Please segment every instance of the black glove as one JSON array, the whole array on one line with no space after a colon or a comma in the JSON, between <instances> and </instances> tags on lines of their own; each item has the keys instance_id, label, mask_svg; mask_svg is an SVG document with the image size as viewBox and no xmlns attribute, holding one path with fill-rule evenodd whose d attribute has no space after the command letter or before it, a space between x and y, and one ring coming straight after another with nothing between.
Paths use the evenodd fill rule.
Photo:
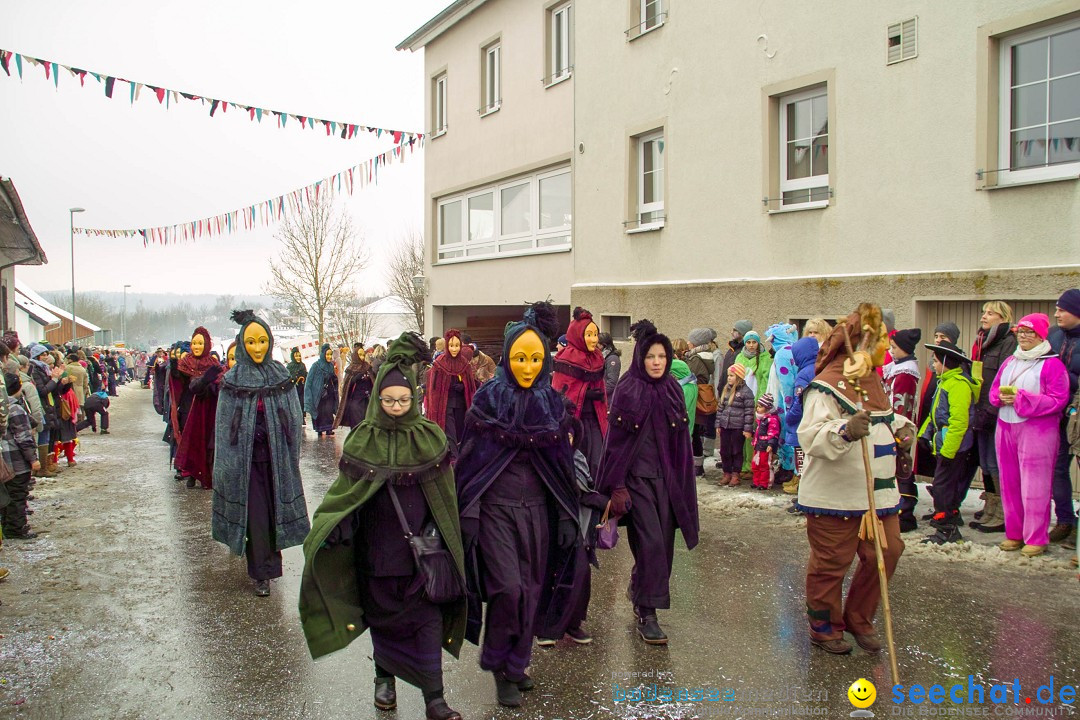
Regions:
<instances>
[{"instance_id":1,"label":"black glove","mask_svg":"<svg viewBox=\"0 0 1080 720\"><path fill-rule=\"evenodd\" d=\"M569 518L561 518L558 523L558 538L557 540L559 549L565 551L574 546L578 536L577 527L574 521Z\"/></svg>"},{"instance_id":2,"label":"black glove","mask_svg":"<svg viewBox=\"0 0 1080 720\"><path fill-rule=\"evenodd\" d=\"M479 518L462 517L460 521L463 546L464 552L469 553L476 544L478 540L479 532Z\"/></svg>"},{"instance_id":3,"label":"black glove","mask_svg":"<svg viewBox=\"0 0 1080 720\"><path fill-rule=\"evenodd\" d=\"M464 387L464 382L457 376L451 377L450 386L452 390L459 391L463 391Z\"/></svg>"},{"instance_id":4,"label":"black glove","mask_svg":"<svg viewBox=\"0 0 1080 720\"><path fill-rule=\"evenodd\" d=\"M870 434L870 417L868 412L864 410L856 413L849 419L846 425L846 434L852 441L856 441L866 437Z\"/></svg>"},{"instance_id":5,"label":"black glove","mask_svg":"<svg viewBox=\"0 0 1080 720\"><path fill-rule=\"evenodd\" d=\"M585 390L584 400L593 401L603 400L605 397L605 392L603 389L593 388L589 388Z\"/></svg>"}]
</instances>

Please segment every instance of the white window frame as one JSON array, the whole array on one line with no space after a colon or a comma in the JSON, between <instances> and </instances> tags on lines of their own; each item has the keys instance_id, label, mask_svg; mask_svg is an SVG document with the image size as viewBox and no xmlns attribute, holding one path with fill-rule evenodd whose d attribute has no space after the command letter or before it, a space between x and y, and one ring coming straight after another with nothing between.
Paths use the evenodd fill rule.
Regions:
<instances>
[{"instance_id":1,"label":"white window frame","mask_svg":"<svg viewBox=\"0 0 1080 720\"><path fill-rule=\"evenodd\" d=\"M484 98L481 116L497 111L501 106L501 42L497 42L484 49L484 64L482 97Z\"/></svg>"},{"instance_id":2,"label":"white window frame","mask_svg":"<svg viewBox=\"0 0 1080 720\"><path fill-rule=\"evenodd\" d=\"M640 11L639 36L646 33L663 26L665 20L663 0L640 0ZM648 5L656 5L656 12L654 18L654 24L648 25Z\"/></svg>"},{"instance_id":3,"label":"white window frame","mask_svg":"<svg viewBox=\"0 0 1080 720\"><path fill-rule=\"evenodd\" d=\"M447 132L447 102L448 98L447 91L447 73L443 73L435 78L433 103L434 119L433 137L441 136Z\"/></svg>"},{"instance_id":4,"label":"white window frame","mask_svg":"<svg viewBox=\"0 0 1080 720\"><path fill-rule=\"evenodd\" d=\"M647 143L659 140L666 144L664 130L659 130L642 135L637 138L637 211L636 215L637 223L636 230L655 229L662 228L666 220L663 195L666 194L667 183L665 175L666 167L666 161L664 161L660 168L663 189L662 198L649 203L644 202L645 192L645 148ZM645 223L641 220L644 215L649 213L659 213L660 219ZM665 150L661 150L660 155L663 159Z\"/></svg>"},{"instance_id":5,"label":"white window frame","mask_svg":"<svg viewBox=\"0 0 1080 720\"><path fill-rule=\"evenodd\" d=\"M779 197L780 209L808 209L828 206L830 200L809 200L803 203L783 203L784 192L815 189L823 186L829 188L829 173L791 180L787 179L787 115L787 107L793 103L822 96L826 97L826 104L828 108L828 86L820 86L811 89L799 91L781 96L779 100ZM826 135L829 139L828 148L832 149L833 127L830 118ZM813 151L813 141L809 152Z\"/></svg>"},{"instance_id":6,"label":"white window frame","mask_svg":"<svg viewBox=\"0 0 1080 720\"><path fill-rule=\"evenodd\" d=\"M1080 161L1011 170L1011 166L1012 64L1012 48L1016 45L1080 28L1080 19L1016 33L1002 38L999 44L999 53L998 162L999 171L997 181L1001 185L1073 178L1080 176ZM1047 85L1047 115L1045 125L1050 126L1049 105L1050 98L1048 77L1045 81Z\"/></svg>"},{"instance_id":7,"label":"white window frame","mask_svg":"<svg viewBox=\"0 0 1080 720\"><path fill-rule=\"evenodd\" d=\"M907 60L914 59L918 56L918 15L899 22L890 24L887 28L886 59L886 65L893 65ZM893 37L899 37L899 55L894 59L890 59L890 51L892 47L888 42ZM913 50L910 55L904 55L904 47L909 36L914 36ZM904 27L911 23L911 33L906 32Z\"/></svg>"},{"instance_id":8,"label":"white window frame","mask_svg":"<svg viewBox=\"0 0 1080 720\"><path fill-rule=\"evenodd\" d=\"M572 30L572 3L568 3L555 7L550 11L551 17L551 44L550 48L551 62L549 84L553 84L571 76L572 72L572 55L571 50ZM561 52L557 52L559 36L562 36ZM562 31L560 34L560 18L561 20Z\"/></svg>"},{"instance_id":9,"label":"white window frame","mask_svg":"<svg viewBox=\"0 0 1080 720\"><path fill-rule=\"evenodd\" d=\"M540 181L563 175L570 176L571 168L567 165L553 169L513 178L455 195L438 199L436 210L437 226L436 265L492 259L496 258L570 251L573 243L572 222L555 227L540 228ZM529 229L521 232L502 234L502 192L507 189L519 187L528 185L527 195L529 202ZM493 197L493 239L482 242L471 242L469 232L469 200L490 193ZM460 243L443 244L442 207L455 202L461 202L461 214ZM501 246L521 243L529 241L529 247L503 250ZM566 242L551 242L566 237ZM447 257L457 253L460 257ZM479 253L489 248L491 252Z\"/></svg>"}]
</instances>

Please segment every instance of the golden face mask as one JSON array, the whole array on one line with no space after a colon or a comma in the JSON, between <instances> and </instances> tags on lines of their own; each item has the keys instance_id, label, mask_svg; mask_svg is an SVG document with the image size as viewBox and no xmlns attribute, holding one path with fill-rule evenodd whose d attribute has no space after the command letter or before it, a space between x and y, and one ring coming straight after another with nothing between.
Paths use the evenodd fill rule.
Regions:
<instances>
[{"instance_id":1,"label":"golden face mask","mask_svg":"<svg viewBox=\"0 0 1080 720\"><path fill-rule=\"evenodd\" d=\"M201 334L194 334L191 340L191 352L196 357L202 357L205 349L205 340Z\"/></svg>"},{"instance_id":2,"label":"golden face mask","mask_svg":"<svg viewBox=\"0 0 1080 720\"><path fill-rule=\"evenodd\" d=\"M227 357L226 369L230 369L235 366L236 362L236 347L234 346L228 350Z\"/></svg>"},{"instance_id":3,"label":"golden face mask","mask_svg":"<svg viewBox=\"0 0 1080 720\"><path fill-rule=\"evenodd\" d=\"M598 329L595 323L590 322L586 327L584 331L584 342L587 350L590 352L594 351L598 345Z\"/></svg>"},{"instance_id":4,"label":"golden face mask","mask_svg":"<svg viewBox=\"0 0 1080 720\"><path fill-rule=\"evenodd\" d=\"M527 330L515 340L509 351L509 363L512 374L520 387L525 388L530 388L538 377L543 367L546 351L538 334L532 330Z\"/></svg>"},{"instance_id":5,"label":"golden face mask","mask_svg":"<svg viewBox=\"0 0 1080 720\"><path fill-rule=\"evenodd\" d=\"M451 338L447 344L447 350L451 356L451 357L455 358L459 355L461 348L461 340L456 337Z\"/></svg>"},{"instance_id":6,"label":"golden face mask","mask_svg":"<svg viewBox=\"0 0 1080 720\"><path fill-rule=\"evenodd\" d=\"M246 351L255 364L261 364L265 358L269 350L269 337L267 332L259 323L251 322L245 327L243 335L243 340Z\"/></svg>"}]
</instances>

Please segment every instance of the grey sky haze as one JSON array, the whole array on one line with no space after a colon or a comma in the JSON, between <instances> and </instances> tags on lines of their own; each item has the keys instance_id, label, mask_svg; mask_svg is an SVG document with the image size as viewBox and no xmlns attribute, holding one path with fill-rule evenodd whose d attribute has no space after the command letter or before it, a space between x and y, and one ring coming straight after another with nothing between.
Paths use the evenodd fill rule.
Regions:
<instances>
[{"instance_id":1,"label":"grey sky haze","mask_svg":"<svg viewBox=\"0 0 1080 720\"><path fill-rule=\"evenodd\" d=\"M89 227L124 228L173 224L222 213L290 191L367 159L393 146L390 137L347 140L326 136L324 129L278 128L272 117L256 126L244 113L232 111L209 118L209 106L181 99L166 110L148 90L131 106L125 86L106 99L103 87L88 74L85 87L63 70L57 89L41 68L24 63L24 78L0 76L0 176L12 178L50 263L42 268L18 268L19 277L40 291L71 288L68 207L85 207L75 222ZM411 0L402 3L332 0L320 3L246 0L149 3L142 0L108 0L101 2L3 0L0 4L0 48L140 82L261 107L385 128L425 132L422 53L395 52L394 45L441 10L449 0ZM142 240L75 236L76 286L78 290L146 292L258 293L269 276L267 260L277 253L272 227L169 246L142 247ZM423 152L381 171L379 185L359 190L342 202L366 237L373 261L361 280L366 291L382 286L384 253L405 231L422 227Z\"/></svg>"}]
</instances>

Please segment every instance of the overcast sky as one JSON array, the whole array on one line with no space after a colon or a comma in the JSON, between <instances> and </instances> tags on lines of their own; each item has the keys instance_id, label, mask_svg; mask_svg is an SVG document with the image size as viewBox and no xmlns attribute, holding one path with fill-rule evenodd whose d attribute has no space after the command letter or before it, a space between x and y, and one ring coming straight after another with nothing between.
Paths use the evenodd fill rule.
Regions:
<instances>
[{"instance_id":1,"label":"overcast sky","mask_svg":"<svg viewBox=\"0 0 1080 720\"><path fill-rule=\"evenodd\" d=\"M166 110L147 89L132 107L126 86L119 85L111 100L90 75L85 86L61 70L58 90L40 68L25 63L21 82L12 63L12 78L0 73L0 176L12 178L49 261L43 268L19 267L16 274L40 292L71 288L68 207L85 207L75 222L89 227L128 228L165 225L203 218L273 197L356 164L391 147L392 139L339 140L321 130L278 129L272 117L257 125L235 110L209 118L209 107L183 99ZM191 0L181 3L111 0L97 2L6 0L0 1L0 48L140 82L265 108L377 127L425 132L422 53L397 52L393 47L447 5L450 0L411 0L401 3L275 0ZM167 247L143 247L140 239L75 237L76 289L118 292L127 283L133 292L258 293L269 276L268 263L277 248L272 227ZM362 279L367 290L382 285L384 252L407 230L422 228L423 154L381 171L379 186L358 191L344 203L371 248L373 263Z\"/></svg>"}]
</instances>

